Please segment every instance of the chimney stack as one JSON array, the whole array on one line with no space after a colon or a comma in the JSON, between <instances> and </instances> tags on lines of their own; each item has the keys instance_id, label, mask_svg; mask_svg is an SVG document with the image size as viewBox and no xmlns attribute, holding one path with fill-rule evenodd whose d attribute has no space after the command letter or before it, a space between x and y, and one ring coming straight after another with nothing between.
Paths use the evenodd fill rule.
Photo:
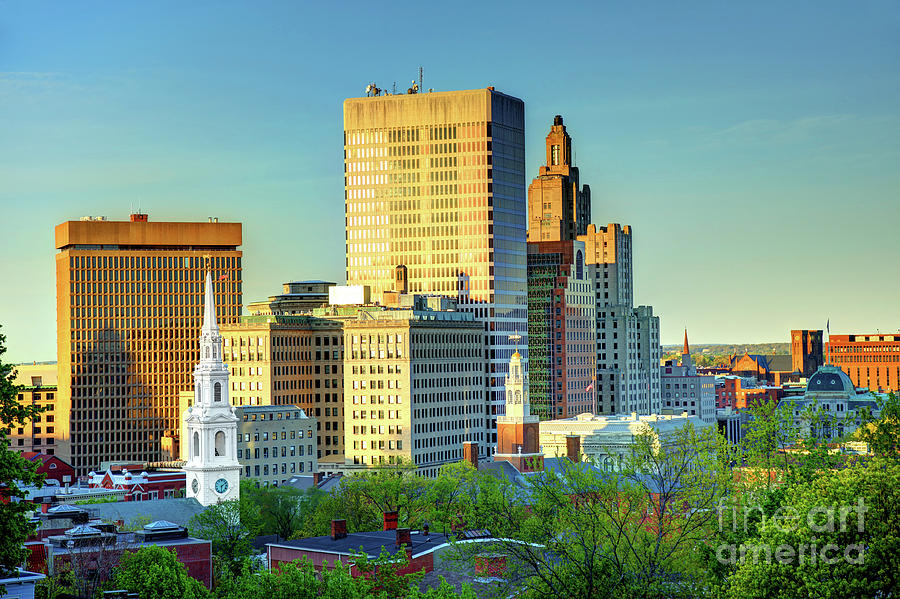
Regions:
<instances>
[{"instance_id":1,"label":"chimney stack","mask_svg":"<svg viewBox=\"0 0 900 599\"><path fill-rule=\"evenodd\" d=\"M383 531L396 530L398 527L398 512L396 511L383 512Z\"/></svg>"},{"instance_id":2,"label":"chimney stack","mask_svg":"<svg viewBox=\"0 0 900 599\"><path fill-rule=\"evenodd\" d=\"M316 472L312 474L313 484L314 486L318 486L322 481L324 475L320 472Z\"/></svg>"},{"instance_id":3,"label":"chimney stack","mask_svg":"<svg viewBox=\"0 0 900 599\"><path fill-rule=\"evenodd\" d=\"M346 520L342 519L332 520L331 525L331 538L334 540L338 540L347 537L347 531Z\"/></svg>"},{"instance_id":4,"label":"chimney stack","mask_svg":"<svg viewBox=\"0 0 900 599\"><path fill-rule=\"evenodd\" d=\"M566 435L566 450L568 459L574 463L580 462L580 437L577 435Z\"/></svg>"},{"instance_id":5,"label":"chimney stack","mask_svg":"<svg viewBox=\"0 0 900 599\"><path fill-rule=\"evenodd\" d=\"M398 548L404 545L410 548L411 544L411 530L408 528L397 528L396 531L396 545Z\"/></svg>"},{"instance_id":6,"label":"chimney stack","mask_svg":"<svg viewBox=\"0 0 900 599\"><path fill-rule=\"evenodd\" d=\"M463 460L473 466L477 471L479 462L478 453L478 442L466 441L463 444Z\"/></svg>"}]
</instances>

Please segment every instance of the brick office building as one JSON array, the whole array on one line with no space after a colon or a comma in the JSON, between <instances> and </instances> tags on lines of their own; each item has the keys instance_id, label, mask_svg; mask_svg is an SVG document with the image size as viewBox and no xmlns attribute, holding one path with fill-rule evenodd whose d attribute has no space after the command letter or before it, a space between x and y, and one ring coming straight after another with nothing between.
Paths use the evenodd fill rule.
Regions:
<instances>
[{"instance_id":1,"label":"brick office building","mask_svg":"<svg viewBox=\"0 0 900 599\"><path fill-rule=\"evenodd\" d=\"M897 392L900 388L900 334L877 334L868 334L830 335L828 345L831 364L838 367L846 373L857 387L864 387L874 391L890 391Z\"/></svg>"}]
</instances>

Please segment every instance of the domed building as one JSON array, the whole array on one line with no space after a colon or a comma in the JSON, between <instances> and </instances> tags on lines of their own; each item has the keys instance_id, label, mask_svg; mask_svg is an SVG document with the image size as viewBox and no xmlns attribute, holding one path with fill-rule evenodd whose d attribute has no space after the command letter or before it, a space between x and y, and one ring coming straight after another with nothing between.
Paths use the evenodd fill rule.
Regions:
<instances>
[{"instance_id":1,"label":"domed building","mask_svg":"<svg viewBox=\"0 0 900 599\"><path fill-rule=\"evenodd\" d=\"M794 424L799 427L801 436L811 435L828 439L842 437L853 432L860 424L860 419L863 409L868 409L876 418L880 414L876 396L867 389L858 389L847 374L839 368L831 365L825 365L818 368L808 381L806 391L800 399L784 399L779 404L779 408L792 410ZM819 414L818 422L813 424L811 414Z\"/></svg>"}]
</instances>

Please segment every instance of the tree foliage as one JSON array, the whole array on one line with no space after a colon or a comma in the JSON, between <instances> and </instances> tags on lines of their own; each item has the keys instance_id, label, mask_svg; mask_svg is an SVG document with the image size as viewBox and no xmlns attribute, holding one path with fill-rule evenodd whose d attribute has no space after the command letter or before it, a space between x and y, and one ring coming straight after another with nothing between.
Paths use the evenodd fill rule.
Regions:
<instances>
[{"instance_id":1,"label":"tree foliage","mask_svg":"<svg viewBox=\"0 0 900 599\"><path fill-rule=\"evenodd\" d=\"M211 541L217 575L224 576L228 574L235 575L241 572L244 559L252 554L251 543L258 513L254 513L252 505L243 499L234 499L209 506L190 520L189 528L193 536Z\"/></svg>"},{"instance_id":2,"label":"tree foliage","mask_svg":"<svg viewBox=\"0 0 900 599\"><path fill-rule=\"evenodd\" d=\"M114 586L118 589L122 589L137 593L143 599L204 599L210 596L206 588L198 581L188 575L186 567L179 562L174 552L159 546L148 546L122 556L114 577Z\"/></svg>"},{"instance_id":3,"label":"tree foliage","mask_svg":"<svg viewBox=\"0 0 900 599\"><path fill-rule=\"evenodd\" d=\"M36 474L36 466L9 448L8 439L12 429L23 426L43 410L37 406L20 404L17 398L20 388L14 384L15 371L13 367L3 362L2 357L6 350L6 337L0 333L0 496L0 575L11 573L25 560L28 554L22 545L27 536L36 529L25 516L32 509L30 504L16 500L21 494L21 485L40 485L44 476Z\"/></svg>"}]
</instances>

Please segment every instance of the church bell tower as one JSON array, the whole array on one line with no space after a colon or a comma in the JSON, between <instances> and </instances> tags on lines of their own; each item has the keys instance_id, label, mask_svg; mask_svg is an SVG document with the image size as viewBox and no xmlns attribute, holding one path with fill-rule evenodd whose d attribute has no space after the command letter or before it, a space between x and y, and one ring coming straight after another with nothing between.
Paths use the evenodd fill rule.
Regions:
<instances>
[{"instance_id":1,"label":"church bell tower","mask_svg":"<svg viewBox=\"0 0 900 599\"><path fill-rule=\"evenodd\" d=\"M505 415L497 417L497 430L498 440L497 451L494 456L494 461L509 461L521 472L543 470L543 455L540 451L539 442L539 418L530 412L530 402L520 355L517 349L511 357L505 385L506 393ZM517 342L521 337L517 334L509 337Z\"/></svg>"},{"instance_id":2,"label":"church bell tower","mask_svg":"<svg viewBox=\"0 0 900 599\"><path fill-rule=\"evenodd\" d=\"M186 497L194 497L205 506L239 497L239 477L241 468L237 458L236 438L238 420L229 401L229 372L222 355L222 340L216 320L215 299L211 274L207 272L205 284L204 320L201 331L200 342L201 360L196 366L193 373L195 390L193 405L187 409L183 417L186 437L182 442L187 444L187 461L183 469L186 474Z\"/></svg>"}]
</instances>

